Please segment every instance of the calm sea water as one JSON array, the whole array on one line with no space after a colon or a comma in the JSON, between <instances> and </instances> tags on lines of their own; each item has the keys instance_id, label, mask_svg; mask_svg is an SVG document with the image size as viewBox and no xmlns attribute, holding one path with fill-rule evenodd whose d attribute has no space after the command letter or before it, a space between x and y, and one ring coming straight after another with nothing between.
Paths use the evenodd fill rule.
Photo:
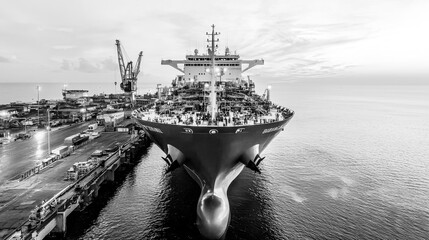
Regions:
<instances>
[{"instance_id":1,"label":"calm sea water","mask_svg":"<svg viewBox=\"0 0 429 240\"><path fill-rule=\"evenodd\" d=\"M232 220L225 239L429 239L429 86L343 86L331 84L326 86L307 83L273 84L272 100L280 104L292 108L296 114L284 131L272 142L262 155L267 157L261 164L262 175L256 174L246 169L232 184L228 193L231 206ZM164 174L165 164L161 158L163 154L154 144L142 158L140 163L121 181L114 186L109 186L105 195L87 214L75 217L69 227L68 239L200 239L195 223L197 199L200 191L198 185L180 168L172 174Z\"/></svg>"}]
</instances>

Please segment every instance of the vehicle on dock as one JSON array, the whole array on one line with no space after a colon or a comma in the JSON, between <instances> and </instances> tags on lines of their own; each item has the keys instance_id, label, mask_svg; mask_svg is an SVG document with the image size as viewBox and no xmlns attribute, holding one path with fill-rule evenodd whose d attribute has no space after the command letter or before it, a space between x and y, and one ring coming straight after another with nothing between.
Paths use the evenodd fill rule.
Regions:
<instances>
[{"instance_id":1,"label":"vehicle on dock","mask_svg":"<svg viewBox=\"0 0 429 240\"><path fill-rule=\"evenodd\" d=\"M88 127L88 131L91 132L92 132L98 128L98 123L92 123L94 124L90 124Z\"/></svg>"},{"instance_id":2,"label":"vehicle on dock","mask_svg":"<svg viewBox=\"0 0 429 240\"><path fill-rule=\"evenodd\" d=\"M65 137L64 144L66 145L77 146L85 142L89 139L89 136L85 134L78 133L78 134L73 135L66 138Z\"/></svg>"},{"instance_id":3,"label":"vehicle on dock","mask_svg":"<svg viewBox=\"0 0 429 240\"><path fill-rule=\"evenodd\" d=\"M100 137L101 136L100 132L92 132L90 136L90 138L95 139Z\"/></svg>"},{"instance_id":4,"label":"vehicle on dock","mask_svg":"<svg viewBox=\"0 0 429 240\"><path fill-rule=\"evenodd\" d=\"M31 138L31 134L27 133L18 133L15 138L14 141L21 140L26 140L30 138Z\"/></svg>"},{"instance_id":5,"label":"vehicle on dock","mask_svg":"<svg viewBox=\"0 0 429 240\"><path fill-rule=\"evenodd\" d=\"M61 158L63 158L69 155L70 155L70 154L72 150L69 146L61 146L57 148L52 150L51 152L54 154L58 155Z\"/></svg>"},{"instance_id":6,"label":"vehicle on dock","mask_svg":"<svg viewBox=\"0 0 429 240\"><path fill-rule=\"evenodd\" d=\"M119 148L119 143L114 143L110 145L104 150L105 152L110 154L111 153L116 152Z\"/></svg>"},{"instance_id":7,"label":"vehicle on dock","mask_svg":"<svg viewBox=\"0 0 429 240\"><path fill-rule=\"evenodd\" d=\"M57 127L62 125L61 121L57 119L58 120L51 120L50 122L50 126L53 127Z\"/></svg>"},{"instance_id":8,"label":"vehicle on dock","mask_svg":"<svg viewBox=\"0 0 429 240\"><path fill-rule=\"evenodd\" d=\"M53 163L60 158L56 155L54 154L52 154L50 155L44 159L43 159L41 163L42 163L41 169L39 170L41 170L49 166L52 167L52 163Z\"/></svg>"},{"instance_id":9,"label":"vehicle on dock","mask_svg":"<svg viewBox=\"0 0 429 240\"><path fill-rule=\"evenodd\" d=\"M93 169L98 166L98 163L97 163L93 161L87 161L83 162L78 162L73 164L69 169L67 172L66 180L73 180L71 181L77 180L81 178L91 171Z\"/></svg>"},{"instance_id":10,"label":"vehicle on dock","mask_svg":"<svg viewBox=\"0 0 429 240\"><path fill-rule=\"evenodd\" d=\"M5 144L9 143L12 139L12 137L9 131L5 130L0 130L0 144Z\"/></svg>"}]
</instances>

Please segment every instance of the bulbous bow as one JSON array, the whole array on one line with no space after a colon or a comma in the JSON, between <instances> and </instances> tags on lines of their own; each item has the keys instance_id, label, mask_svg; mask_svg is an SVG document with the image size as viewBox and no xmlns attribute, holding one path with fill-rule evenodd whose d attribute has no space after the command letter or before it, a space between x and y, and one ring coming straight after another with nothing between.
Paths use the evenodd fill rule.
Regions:
<instances>
[{"instance_id":1,"label":"bulbous bow","mask_svg":"<svg viewBox=\"0 0 429 240\"><path fill-rule=\"evenodd\" d=\"M197 226L200 232L205 238L210 239L219 239L225 234L229 224L230 216L230 208L228 199L225 193L221 191L215 194L210 189L206 193L202 194L198 202L197 207Z\"/></svg>"}]
</instances>

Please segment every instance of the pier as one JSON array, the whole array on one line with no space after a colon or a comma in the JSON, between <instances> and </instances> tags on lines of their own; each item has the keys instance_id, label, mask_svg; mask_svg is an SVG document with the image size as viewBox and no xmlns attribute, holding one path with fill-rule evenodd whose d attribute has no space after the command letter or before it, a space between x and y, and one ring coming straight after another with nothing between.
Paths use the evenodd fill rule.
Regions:
<instances>
[{"instance_id":1,"label":"pier","mask_svg":"<svg viewBox=\"0 0 429 240\"><path fill-rule=\"evenodd\" d=\"M33 152L38 150L35 142L40 140L35 139L20 142L12 143L2 150L2 155L10 157L11 161L9 166L2 169L3 173L0 182L0 239L43 239L49 235L64 236L67 231L67 217L73 212L82 210L86 207L97 197L101 184L106 181L114 181L116 172L123 166L132 164L140 158L142 152L149 144L149 140L144 134L140 134L135 130L128 132L105 132L99 129L99 135L71 148L71 152L63 156L57 156L44 164L36 165L31 157L35 157ZM79 124L53 132L54 145L61 145L68 134L73 134L85 128L87 124ZM10 152L16 154L19 159L5 155Z\"/></svg>"}]
</instances>

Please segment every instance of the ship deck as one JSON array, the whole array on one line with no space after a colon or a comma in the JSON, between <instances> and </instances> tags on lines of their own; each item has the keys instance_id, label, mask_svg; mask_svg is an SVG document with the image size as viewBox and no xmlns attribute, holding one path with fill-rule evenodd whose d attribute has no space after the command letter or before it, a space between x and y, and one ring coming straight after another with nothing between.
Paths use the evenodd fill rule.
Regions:
<instances>
[{"instance_id":1,"label":"ship deck","mask_svg":"<svg viewBox=\"0 0 429 240\"><path fill-rule=\"evenodd\" d=\"M139 108L132 113L135 118L146 121L166 124L191 126L200 127L214 126L223 127L246 126L278 122L287 119L294 114L291 110L279 106L275 106L265 113L266 114L249 111L237 112L239 111L233 111L219 112L214 121L213 121L207 112L190 111L186 112L169 111L168 113L159 113L152 109Z\"/></svg>"}]
</instances>

